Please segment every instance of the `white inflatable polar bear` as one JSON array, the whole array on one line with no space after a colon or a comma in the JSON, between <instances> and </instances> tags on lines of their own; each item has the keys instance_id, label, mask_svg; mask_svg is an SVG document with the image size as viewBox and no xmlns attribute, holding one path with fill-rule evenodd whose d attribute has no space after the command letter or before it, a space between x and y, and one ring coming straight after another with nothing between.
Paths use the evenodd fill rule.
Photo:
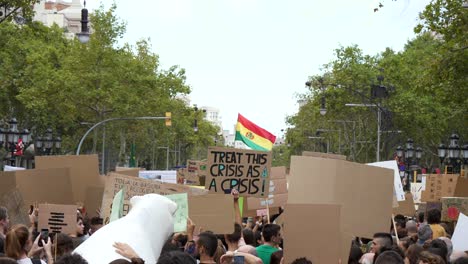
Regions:
<instances>
[{"instance_id":1,"label":"white inflatable polar bear","mask_svg":"<svg viewBox=\"0 0 468 264\"><path fill-rule=\"evenodd\" d=\"M156 263L159 257L162 248L166 240L173 232L174 221L173 216L177 209L177 204L165 197L157 194L147 194L143 196L134 196L130 200L132 208L126 216L110 223L101 228L78 247L75 249L74 253L78 253L87 260L89 264L106 264L116 259L125 258L116 253L113 246L114 242L119 242L126 243L131 246L140 257L147 263Z\"/></svg>"}]
</instances>

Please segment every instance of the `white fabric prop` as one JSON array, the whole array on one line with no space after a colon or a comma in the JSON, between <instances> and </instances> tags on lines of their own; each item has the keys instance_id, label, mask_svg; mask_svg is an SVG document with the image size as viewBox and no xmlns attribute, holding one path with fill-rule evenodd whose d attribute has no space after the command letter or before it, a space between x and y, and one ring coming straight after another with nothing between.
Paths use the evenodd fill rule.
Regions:
<instances>
[{"instance_id":1,"label":"white fabric prop","mask_svg":"<svg viewBox=\"0 0 468 264\"><path fill-rule=\"evenodd\" d=\"M156 263L159 257L162 248L165 242L173 231L174 223L173 216L177 209L177 205L166 197L156 194L147 194L143 196L133 196L130 201L132 207L129 213L124 217L110 223L100 229L79 246L74 252L79 254L88 261L89 264L105 264L117 259L124 257L116 253L113 246L114 242L119 242L126 243L131 246L140 257L147 263Z\"/></svg>"}]
</instances>

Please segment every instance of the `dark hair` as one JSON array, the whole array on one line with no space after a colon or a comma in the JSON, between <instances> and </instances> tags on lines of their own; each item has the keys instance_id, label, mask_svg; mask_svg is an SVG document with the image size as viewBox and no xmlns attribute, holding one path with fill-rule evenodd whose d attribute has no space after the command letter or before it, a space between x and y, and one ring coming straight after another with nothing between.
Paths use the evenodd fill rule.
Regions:
<instances>
[{"instance_id":1,"label":"dark hair","mask_svg":"<svg viewBox=\"0 0 468 264\"><path fill-rule=\"evenodd\" d=\"M408 259L410 264L418 264L418 261L420 254L423 250L424 249L420 246L416 244L413 244L409 246L407 251L406 252L406 256Z\"/></svg>"},{"instance_id":2,"label":"dark hair","mask_svg":"<svg viewBox=\"0 0 468 264\"><path fill-rule=\"evenodd\" d=\"M393 244L393 239L391 235L392 234L381 232L374 234L373 238L382 238L384 241L382 246L391 248Z\"/></svg>"},{"instance_id":3,"label":"dark hair","mask_svg":"<svg viewBox=\"0 0 468 264\"><path fill-rule=\"evenodd\" d=\"M226 235L226 237L225 237L227 241L226 242L236 243L239 242L239 241L242 236L242 227L238 223L234 223L234 232L231 234Z\"/></svg>"},{"instance_id":4,"label":"dark hair","mask_svg":"<svg viewBox=\"0 0 468 264\"><path fill-rule=\"evenodd\" d=\"M0 221L5 220L6 220L8 216L7 209L6 207L0 206Z\"/></svg>"},{"instance_id":5,"label":"dark hair","mask_svg":"<svg viewBox=\"0 0 468 264\"><path fill-rule=\"evenodd\" d=\"M396 252L392 250L389 250L384 252L379 255L374 263L377 264L404 264L404 260L401 256L401 255Z\"/></svg>"},{"instance_id":6,"label":"dark hair","mask_svg":"<svg viewBox=\"0 0 468 264\"><path fill-rule=\"evenodd\" d=\"M13 259L6 257L0 257L0 264L17 264L17 261Z\"/></svg>"},{"instance_id":7,"label":"dark hair","mask_svg":"<svg viewBox=\"0 0 468 264\"><path fill-rule=\"evenodd\" d=\"M437 209L432 209L427 212L427 218L428 224L439 224L441 220L441 211Z\"/></svg>"},{"instance_id":8,"label":"dark hair","mask_svg":"<svg viewBox=\"0 0 468 264\"><path fill-rule=\"evenodd\" d=\"M184 252L178 251L171 251L165 253L161 255L160 256L157 262L159 264L195 264L197 263L195 259L188 254Z\"/></svg>"},{"instance_id":9,"label":"dark hair","mask_svg":"<svg viewBox=\"0 0 468 264\"><path fill-rule=\"evenodd\" d=\"M265 241L266 242L270 242L272 237L275 236L277 236L281 228L279 225L275 224L267 224L263 227L262 231L262 235Z\"/></svg>"},{"instance_id":10,"label":"dark hair","mask_svg":"<svg viewBox=\"0 0 468 264\"><path fill-rule=\"evenodd\" d=\"M302 257L303 258L299 258L295 259L292 263L291 261L291 264L312 264L312 261L311 261L306 258Z\"/></svg>"},{"instance_id":11,"label":"dark hair","mask_svg":"<svg viewBox=\"0 0 468 264\"><path fill-rule=\"evenodd\" d=\"M428 251L431 253L438 255L443 259L446 264L447 260L448 250L446 243L443 240L439 239L435 239L430 242L429 247L427 250Z\"/></svg>"},{"instance_id":12,"label":"dark hair","mask_svg":"<svg viewBox=\"0 0 468 264\"><path fill-rule=\"evenodd\" d=\"M361 257L362 257L363 253L361 249L357 244L353 242L350 249L350 252L348 260L348 264L358 264Z\"/></svg>"},{"instance_id":13,"label":"dark hair","mask_svg":"<svg viewBox=\"0 0 468 264\"><path fill-rule=\"evenodd\" d=\"M402 245L402 246L405 251L408 250L409 246L410 246L415 243L412 239L411 237L404 237L400 239L400 241Z\"/></svg>"},{"instance_id":14,"label":"dark hair","mask_svg":"<svg viewBox=\"0 0 468 264\"><path fill-rule=\"evenodd\" d=\"M55 264L88 264L88 263L81 255L77 254L65 254L56 261Z\"/></svg>"},{"instance_id":15,"label":"dark hair","mask_svg":"<svg viewBox=\"0 0 468 264\"><path fill-rule=\"evenodd\" d=\"M14 259L18 260L23 253L27 253L25 249L26 244L29 238L29 233L28 228L24 225L16 225L6 234L5 243L5 250L6 256Z\"/></svg>"},{"instance_id":16,"label":"dark hair","mask_svg":"<svg viewBox=\"0 0 468 264\"><path fill-rule=\"evenodd\" d=\"M172 242L172 237L169 237L168 241L167 239L161 250L161 255L172 251L178 251L179 249L179 247L173 243Z\"/></svg>"},{"instance_id":17,"label":"dark hair","mask_svg":"<svg viewBox=\"0 0 468 264\"><path fill-rule=\"evenodd\" d=\"M270 264L280 264L281 260L283 257L283 251L281 250L279 250L271 254L270 260Z\"/></svg>"},{"instance_id":18,"label":"dark hair","mask_svg":"<svg viewBox=\"0 0 468 264\"><path fill-rule=\"evenodd\" d=\"M419 223L423 223L425 218L425 213L423 212L419 212L418 217L418 221Z\"/></svg>"},{"instance_id":19,"label":"dark hair","mask_svg":"<svg viewBox=\"0 0 468 264\"><path fill-rule=\"evenodd\" d=\"M445 263L443 259L439 256L426 251L422 251L420 254L419 261L427 262L433 264L443 264Z\"/></svg>"},{"instance_id":20,"label":"dark hair","mask_svg":"<svg viewBox=\"0 0 468 264\"><path fill-rule=\"evenodd\" d=\"M57 249L56 250L55 254L56 252L57 257L59 257L68 253L71 253L74 249L73 241L70 236L67 235L63 233L59 233L56 237L56 241L53 242L57 245L53 247ZM53 239L55 239L55 236L53 236Z\"/></svg>"},{"instance_id":21,"label":"dark hair","mask_svg":"<svg viewBox=\"0 0 468 264\"><path fill-rule=\"evenodd\" d=\"M128 259L119 258L121 259L116 259L110 262L109 264L130 264L133 262L126 260Z\"/></svg>"},{"instance_id":22,"label":"dark hair","mask_svg":"<svg viewBox=\"0 0 468 264\"><path fill-rule=\"evenodd\" d=\"M452 263L455 264L468 264L468 257L461 257L457 259Z\"/></svg>"},{"instance_id":23,"label":"dark hair","mask_svg":"<svg viewBox=\"0 0 468 264\"><path fill-rule=\"evenodd\" d=\"M398 226L403 227L401 228L406 228L406 220L405 216L404 216L400 214L399 214L394 217L395 225Z\"/></svg>"},{"instance_id":24,"label":"dark hair","mask_svg":"<svg viewBox=\"0 0 468 264\"><path fill-rule=\"evenodd\" d=\"M199 238L197 242L197 245L206 249L207 253L210 257L214 257L215 254L218 246L218 241L216 237L213 233L209 232L202 232L201 234L200 232Z\"/></svg>"},{"instance_id":25,"label":"dark hair","mask_svg":"<svg viewBox=\"0 0 468 264\"><path fill-rule=\"evenodd\" d=\"M255 236L252 230L247 228L246 228L242 230L243 236L246 245L250 245L255 247L257 244L255 238Z\"/></svg>"},{"instance_id":26,"label":"dark hair","mask_svg":"<svg viewBox=\"0 0 468 264\"><path fill-rule=\"evenodd\" d=\"M261 235L262 237L261 232L262 231L257 230L254 234L256 246L258 246L261 244L257 241L261 241Z\"/></svg>"},{"instance_id":27,"label":"dark hair","mask_svg":"<svg viewBox=\"0 0 468 264\"><path fill-rule=\"evenodd\" d=\"M90 220L90 225L103 225L103 219L99 217L95 216L96 217L92 217Z\"/></svg>"}]
</instances>

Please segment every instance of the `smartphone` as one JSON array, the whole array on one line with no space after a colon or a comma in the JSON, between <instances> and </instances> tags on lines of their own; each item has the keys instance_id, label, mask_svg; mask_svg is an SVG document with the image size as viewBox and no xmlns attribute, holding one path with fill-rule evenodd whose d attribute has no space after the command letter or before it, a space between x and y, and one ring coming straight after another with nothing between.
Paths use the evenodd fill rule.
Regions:
<instances>
[{"instance_id":1,"label":"smartphone","mask_svg":"<svg viewBox=\"0 0 468 264\"><path fill-rule=\"evenodd\" d=\"M233 261L234 264L244 264L245 262L245 258L244 256L236 255L238 256L234 256Z\"/></svg>"},{"instance_id":2,"label":"smartphone","mask_svg":"<svg viewBox=\"0 0 468 264\"><path fill-rule=\"evenodd\" d=\"M47 229L41 229L39 242L38 243L38 244L41 248L43 245L42 241L44 241L46 243L48 242L49 234L49 230Z\"/></svg>"}]
</instances>

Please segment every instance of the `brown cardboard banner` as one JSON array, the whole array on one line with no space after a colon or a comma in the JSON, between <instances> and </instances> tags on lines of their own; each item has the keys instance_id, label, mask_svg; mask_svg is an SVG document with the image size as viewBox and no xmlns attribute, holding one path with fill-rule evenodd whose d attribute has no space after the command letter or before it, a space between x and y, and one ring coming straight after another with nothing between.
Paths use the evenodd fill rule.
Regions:
<instances>
[{"instance_id":1,"label":"brown cardboard banner","mask_svg":"<svg viewBox=\"0 0 468 264\"><path fill-rule=\"evenodd\" d=\"M179 193L187 193L189 196L194 195L202 195L208 192L204 189L194 188L184 185L166 183L145 179L122 175L115 173L110 173L106 180L102 201L101 212L101 216L106 223L110 215L112 203L115 194L125 186L124 205L124 216L130 211L130 205L129 201L132 196L143 195L153 193L164 195Z\"/></svg>"},{"instance_id":2,"label":"brown cardboard banner","mask_svg":"<svg viewBox=\"0 0 468 264\"><path fill-rule=\"evenodd\" d=\"M78 202L85 203L87 187L103 187L104 177L100 177L98 166L98 159L97 155L68 155L66 156L37 156L35 159L37 169L66 168L70 168L70 176L74 198L74 202ZM72 204L67 201L57 202L63 204ZM57 191L60 188L56 188Z\"/></svg>"},{"instance_id":3,"label":"brown cardboard banner","mask_svg":"<svg viewBox=\"0 0 468 264\"><path fill-rule=\"evenodd\" d=\"M271 167L271 180L280 179L286 179L287 172L286 174L286 172L287 170L285 166L281 166L277 167Z\"/></svg>"},{"instance_id":4,"label":"brown cardboard banner","mask_svg":"<svg viewBox=\"0 0 468 264\"><path fill-rule=\"evenodd\" d=\"M120 169L116 169L116 173L123 175L131 176L135 177L139 177L139 174L140 170L144 170L145 169L137 168L126 168L120 167Z\"/></svg>"},{"instance_id":5,"label":"brown cardboard banner","mask_svg":"<svg viewBox=\"0 0 468 264\"><path fill-rule=\"evenodd\" d=\"M288 203L299 204L322 204L326 203L342 205L341 218L342 231L360 237L372 237L374 233L388 229L389 217L392 208L394 172L393 170L340 160L302 156L291 156L291 174L294 175L290 180L288 196Z\"/></svg>"},{"instance_id":6,"label":"brown cardboard banner","mask_svg":"<svg viewBox=\"0 0 468 264\"><path fill-rule=\"evenodd\" d=\"M23 224L29 226L30 222L28 215L28 207L24 203L21 193L17 188L13 188L6 192L1 192L0 199L0 206L4 206L7 210L9 217L11 226L17 224Z\"/></svg>"},{"instance_id":7,"label":"brown cardboard banner","mask_svg":"<svg viewBox=\"0 0 468 264\"><path fill-rule=\"evenodd\" d=\"M287 204L284 213L284 231L283 231L285 263L290 263L298 258L304 257L315 263L338 263L343 251L342 246L342 239L343 235L340 229L340 219L343 219L340 215L340 205L332 204ZM313 218L313 223L310 222Z\"/></svg>"},{"instance_id":8,"label":"brown cardboard banner","mask_svg":"<svg viewBox=\"0 0 468 264\"><path fill-rule=\"evenodd\" d=\"M208 154L207 168L208 172L204 187L213 193L230 193L232 189L237 189L242 197L268 197L270 177L271 178L270 172L272 155L271 152L257 151L241 149L214 147L208 147Z\"/></svg>"},{"instance_id":9,"label":"brown cardboard banner","mask_svg":"<svg viewBox=\"0 0 468 264\"><path fill-rule=\"evenodd\" d=\"M398 206L399 207L393 208L393 214L395 215L400 214L405 216L409 216L411 217L415 216L416 212L415 206L412 194L410 193L406 193L405 196L405 200L403 201L398 202Z\"/></svg>"},{"instance_id":10,"label":"brown cardboard banner","mask_svg":"<svg viewBox=\"0 0 468 264\"><path fill-rule=\"evenodd\" d=\"M195 224L197 228L200 227L205 231L211 231L217 234L230 234L234 232L234 224L235 220L234 213L233 200L231 196L227 195L211 194L205 195L189 196L188 202L189 206L189 217Z\"/></svg>"},{"instance_id":11,"label":"brown cardboard banner","mask_svg":"<svg viewBox=\"0 0 468 264\"><path fill-rule=\"evenodd\" d=\"M462 177L458 177L457 179L457 183L453 197L468 197L468 179L466 179Z\"/></svg>"},{"instance_id":12,"label":"brown cardboard banner","mask_svg":"<svg viewBox=\"0 0 468 264\"><path fill-rule=\"evenodd\" d=\"M100 216L99 212L101 208L104 190L104 187L89 187L86 192L86 196L84 204L84 206L86 210L86 214L91 218L95 216Z\"/></svg>"},{"instance_id":13,"label":"brown cardboard banner","mask_svg":"<svg viewBox=\"0 0 468 264\"><path fill-rule=\"evenodd\" d=\"M346 156L344 155L334 154L318 152L303 151L302 154L302 156L316 157L323 158L335 159L342 160L346 160Z\"/></svg>"},{"instance_id":14,"label":"brown cardboard banner","mask_svg":"<svg viewBox=\"0 0 468 264\"><path fill-rule=\"evenodd\" d=\"M441 197L450 197L454 196L455 190L457 186L457 181L459 177L457 174L431 174L426 176L426 183L425 190L422 191L421 196L421 201L426 202L440 201Z\"/></svg>"},{"instance_id":15,"label":"brown cardboard banner","mask_svg":"<svg viewBox=\"0 0 468 264\"><path fill-rule=\"evenodd\" d=\"M187 172L185 176L185 184L190 185L200 185L200 177L206 177L207 171L207 162L205 161L188 160L187 163Z\"/></svg>"},{"instance_id":16,"label":"brown cardboard banner","mask_svg":"<svg viewBox=\"0 0 468 264\"><path fill-rule=\"evenodd\" d=\"M54 233L75 234L77 226L77 205L47 204L39 204L38 230L47 229L49 230L49 233Z\"/></svg>"},{"instance_id":17,"label":"brown cardboard banner","mask_svg":"<svg viewBox=\"0 0 468 264\"><path fill-rule=\"evenodd\" d=\"M71 180L69 175L70 171L68 168L55 168L53 169L41 169L25 170L9 172L2 172L0 175L0 193L6 193L16 188L18 189L26 206L35 204L36 203L63 203L74 204Z\"/></svg>"},{"instance_id":18,"label":"brown cardboard banner","mask_svg":"<svg viewBox=\"0 0 468 264\"><path fill-rule=\"evenodd\" d=\"M460 213L463 213L464 215L468 215L468 197L443 197L442 199L441 197L442 209L442 215L441 220L444 221L457 221Z\"/></svg>"}]
</instances>

